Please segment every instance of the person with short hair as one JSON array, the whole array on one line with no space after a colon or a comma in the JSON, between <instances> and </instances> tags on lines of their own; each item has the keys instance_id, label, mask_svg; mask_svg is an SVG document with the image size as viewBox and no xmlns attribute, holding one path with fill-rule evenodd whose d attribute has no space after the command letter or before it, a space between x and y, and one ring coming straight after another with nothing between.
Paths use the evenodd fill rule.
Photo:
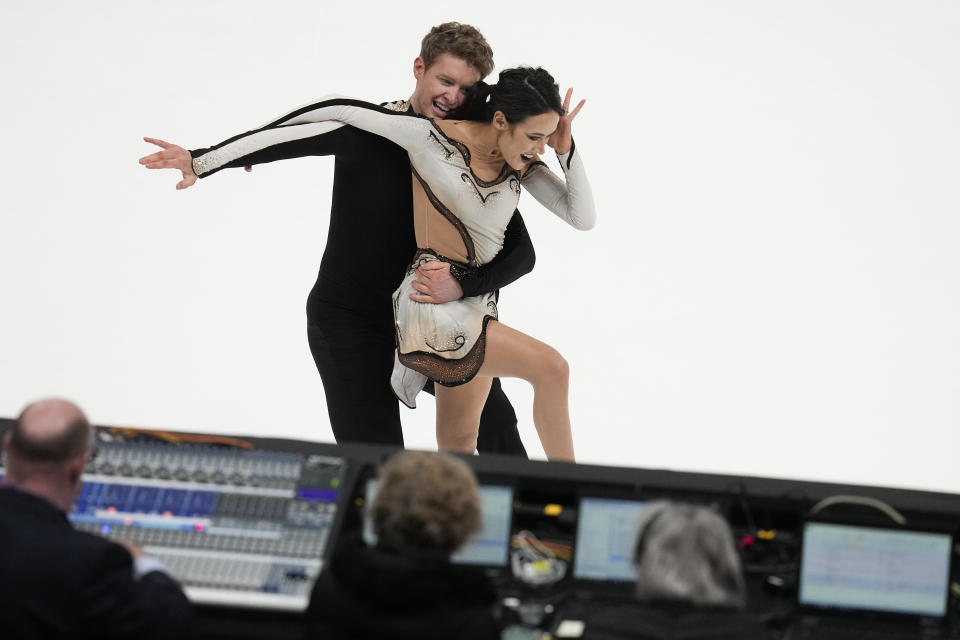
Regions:
<instances>
[{"instance_id":1,"label":"person with short hair","mask_svg":"<svg viewBox=\"0 0 960 640\"><path fill-rule=\"evenodd\" d=\"M767 629L760 620L743 611L746 604L746 589L740 557L728 522L713 510L699 505L669 502L654 502L647 506L640 516L633 554L633 563L637 573L636 594L638 602L634 604L604 605L593 607L587 616L583 640L652 640L664 638L682 638L688 640L763 640L769 637Z\"/></svg>"},{"instance_id":2,"label":"person with short hair","mask_svg":"<svg viewBox=\"0 0 960 640\"><path fill-rule=\"evenodd\" d=\"M411 452L404 455L396 455L381 467L379 489L369 513L375 534L383 544L397 548L435 550L447 555L453 553L479 528L481 516L475 475L467 465L457 458L422 452Z\"/></svg>"},{"instance_id":3,"label":"person with short hair","mask_svg":"<svg viewBox=\"0 0 960 640\"><path fill-rule=\"evenodd\" d=\"M732 532L726 520L713 510L700 505L660 502L651 504L640 517L633 561L638 574L636 590L638 599L642 601L668 601L687 602L700 606L740 609L746 604L746 590L740 556L736 548Z\"/></svg>"},{"instance_id":4,"label":"person with short hair","mask_svg":"<svg viewBox=\"0 0 960 640\"><path fill-rule=\"evenodd\" d=\"M163 565L134 545L120 545L94 535L72 529L66 515L80 493L84 468L93 450L94 430L81 410L68 400L53 398L33 402L23 410L4 439L6 474L0 493L0 630L5 638L87 638L188 639L194 636L193 609L181 589L166 573Z\"/></svg>"},{"instance_id":5,"label":"person with short hair","mask_svg":"<svg viewBox=\"0 0 960 640\"><path fill-rule=\"evenodd\" d=\"M139 160L147 168L177 168L183 173L177 188L184 189L224 168L248 167L256 164L308 156L335 156L329 229L317 280L306 302L308 344L322 381L332 431L337 442L358 442L404 446L398 400L389 386L394 362L395 332L391 295L400 283L417 246L413 221L410 166L406 151L380 136L352 127L332 126L312 129L287 128L279 135L245 145L246 135L237 136L212 147L190 151L159 139L144 138L164 149ZM468 24L448 22L433 27L424 37L412 67L416 85L409 99L382 103L388 109L441 120L462 103L471 87L490 73L494 66L492 50L480 31ZM495 292L533 270L535 260L534 248L518 211L514 211L503 239L503 247L494 260L475 268L451 271L450 264L438 261L423 265L417 271L414 300L427 305ZM477 445L478 451L526 456L514 410L497 379L493 381L480 422Z\"/></svg>"},{"instance_id":6,"label":"person with short hair","mask_svg":"<svg viewBox=\"0 0 960 640\"><path fill-rule=\"evenodd\" d=\"M496 640L502 632L493 614L496 596L487 579L475 569L450 563L450 556L480 527L480 506L475 474L463 461L445 453L403 451L392 456L378 471L378 493L366 512L377 540L375 547L368 547L358 532L343 536L314 585L307 613L308 638L333 640L387 638L399 640Z\"/></svg>"}]
</instances>

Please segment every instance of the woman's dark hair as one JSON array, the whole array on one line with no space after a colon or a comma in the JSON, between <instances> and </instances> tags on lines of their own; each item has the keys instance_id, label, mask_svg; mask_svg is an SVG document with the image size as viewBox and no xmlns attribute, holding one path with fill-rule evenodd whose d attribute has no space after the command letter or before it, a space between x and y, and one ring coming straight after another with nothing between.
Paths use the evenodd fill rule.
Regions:
<instances>
[{"instance_id":1,"label":"woman's dark hair","mask_svg":"<svg viewBox=\"0 0 960 640\"><path fill-rule=\"evenodd\" d=\"M554 79L544 68L519 67L503 70L499 75L498 82L491 86L479 80L470 90L463 104L449 114L448 118L453 119L489 122L497 110L503 113L508 123L512 124L522 121L528 117L553 111L563 116L562 101Z\"/></svg>"}]
</instances>

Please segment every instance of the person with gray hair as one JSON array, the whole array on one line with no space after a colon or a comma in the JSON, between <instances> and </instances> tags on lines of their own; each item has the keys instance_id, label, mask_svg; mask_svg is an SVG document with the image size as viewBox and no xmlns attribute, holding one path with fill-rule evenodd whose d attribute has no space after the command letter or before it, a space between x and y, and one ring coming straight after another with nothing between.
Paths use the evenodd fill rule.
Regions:
<instances>
[{"instance_id":1,"label":"person with gray hair","mask_svg":"<svg viewBox=\"0 0 960 640\"><path fill-rule=\"evenodd\" d=\"M66 516L80 492L84 467L94 453L95 433L83 412L70 401L53 398L29 404L21 413L3 440L7 473L0 491L0 629L6 638L135 638L142 639L177 637L185 640L194 636L193 610L179 586L165 573L162 564L132 544L126 547L72 528Z\"/></svg>"},{"instance_id":2,"label":"person with gray hair","mask_svg":"<svg viewBox=\"0 0 960 640\"><path fill-rule=\"evenodd\" d=\"M743 611L746 601L746 590L741 561L729 525L725 519L708 507L672 502L653 502L644 509L638 523L638 532L633 552L633 564L637 572L636 595L638 602L611 606L599 606L589 614L583 639L591 640L682 638L686 640L711 639L761 640L770 636L762 622Z\"/></svg>"},{"instance_id":3,"label":"person with gray hair","mask_svg":"<svg viewBox=\"0 0 960 640\"><path fill-rule=\"evenodd\" d=\"M638 575L636 594L640 601L661 600L687 602L700 606L742 608L746 601L746 590L740 557L735 546L732 532L726 520L712 510L695 505L662 502L652 504L644 510L638 523L638 534L632 559Z\"/></svg>"}]
</instances>

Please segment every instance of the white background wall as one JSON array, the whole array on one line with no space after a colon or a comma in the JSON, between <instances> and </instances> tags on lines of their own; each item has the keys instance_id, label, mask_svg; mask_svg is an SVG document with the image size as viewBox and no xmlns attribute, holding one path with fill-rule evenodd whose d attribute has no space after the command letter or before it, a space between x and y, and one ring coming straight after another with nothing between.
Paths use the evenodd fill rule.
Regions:
<instances>
[{"instance_id":1,"label":"white background wall","mask_svg":"<svg viewBox=\"0 0 960 640\"><path fill-rule=\"evenodd\" d=\"M78 400L96 423L332 440L320 382L307 349L303 308L325 243L333 159L312 158L220 174L185 192L175 192L176 174L143 170L135 160L151 150L140 137L158 136L190 147L207 146L329 92L380 101L408 97L420 38L431 25L453 18L479 26L494 47L498 69L524 63L544 66L589 101L574 127L593 183L600 219L594 232L570 230L526 195L520 204L539 254L535 272L502 293L502 319L558 347L573 365L571 404L578 455L587 462L959 490L960 366L960 196L956 185L960 167L960 4L950 1L716 1L598 2L430 3L195 1L37 2L0 4L2 91L0 198L0 415L13 416L32 398L58 393ZM432 400L403 413L408 444L427 448L434 444ZM542 456L531 421L529 386L509 383L530 452Z\"/></svg>"}]
</instances>

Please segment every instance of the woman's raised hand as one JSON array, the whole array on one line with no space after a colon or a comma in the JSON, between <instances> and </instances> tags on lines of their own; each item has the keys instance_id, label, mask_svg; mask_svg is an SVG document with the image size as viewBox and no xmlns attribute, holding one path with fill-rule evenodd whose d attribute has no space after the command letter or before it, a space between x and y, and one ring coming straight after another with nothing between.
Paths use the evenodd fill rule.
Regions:
<instances>
[{"instance_id":1,"label":"woman's raised hand","mask_svg":"<svg viewBox=\"0 0 960 640\"><path fill-rule=\"evenodd\" d=\"M183 179L175 185L178 190L190 187L198 180L192 166L192 158L189 151L177 145L149 137L144 137L144 141L159 146L162 150L139 159L139 163L149 169L158 169L171 168L181 171Z\"/></svg>"},{"instance_id":2,"label":"woman's raised hand","mask_svg":"<svg viewBox=\"0 0 960 640\"><path fill-rule=\"evenodd\" d=\"M585 104L585 98L580 101L571 113L569 109L573 89L569 88L566 93L562 106L565 114L560 118L558 125L554 133L550 135L548 143L558 154L562 155L569 152L572 146L572 131L571 124L573 120Z\"/></svg>"}]
</instances>

